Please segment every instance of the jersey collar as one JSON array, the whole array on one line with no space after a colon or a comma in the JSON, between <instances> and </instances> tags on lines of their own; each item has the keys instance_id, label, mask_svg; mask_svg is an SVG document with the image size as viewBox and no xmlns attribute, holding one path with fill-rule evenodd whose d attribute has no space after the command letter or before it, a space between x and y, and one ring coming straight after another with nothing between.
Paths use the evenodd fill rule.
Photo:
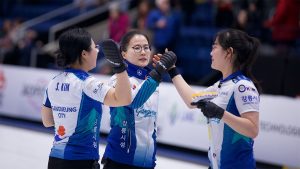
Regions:
<instances>
[{"instance_id":1,"label":"jersey collar","mask_svg":"<svg viewBox=\"0 0 300 169\"><path fill-rule=\"evenodd\" d=\"M147 67L140 67L130 63L127 61L126 60L127 66L128 64L127 71L128 74L131 78L132 76L137 78L140 79L145 80L148 75L151 69Z\"/></svg>"},{"instance_id":2,"label":"jersey collar","mask_svg":"<svg viewBox=\"0 0 300 169\"><path fill-rule=\"evenodd\" d=\"M80 69L78 69L68 68L64 70L64 72L71 73L75 74L79 79L84 80L88 77L89 77L89 74L86 72Z\"/></svg>"},{"instance_id":3,"label":"jersey collar","mask_svg":"<svg viewBox=\"0 0 300 169\"><path fill-rule=\"evenodd\" d=\"M221 88L222 84L229 80L234 79L238 77L243 75L244 74L240 71L237 71L233 73L227 77L225 79L221 78L218 85L218 88Z\"/></svg>"}]
</instances>

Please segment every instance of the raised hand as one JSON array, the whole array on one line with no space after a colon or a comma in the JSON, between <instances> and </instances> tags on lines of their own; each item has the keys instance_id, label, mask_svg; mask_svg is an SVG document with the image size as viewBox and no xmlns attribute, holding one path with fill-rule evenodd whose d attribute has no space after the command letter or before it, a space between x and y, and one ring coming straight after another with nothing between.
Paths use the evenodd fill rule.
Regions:
<instances>
[{"instance_id":1,"label":"raised hand","mask_svg":"<svg viewBox=\"0 0 300 169\"><path fill-rule=\"evenodd\" d=\"M117 43L110 39L109 39L102 41L100 46L102 47L103 52L105 56L105 57L110 64L112 68L114 73L120 73L126 70L126 67L123 61L123 57L122 57Z\"/></svg>"},{"instance_id":2,"label":"raised hand","mask_svg":"<svg viewBox=\"0 0 300 169\"><path fill-rule=\"evenodd\" d=\"M225 111L220 107L215 104L215 103L205 100L200 100L197 102L192 102L191 105L197 106L197 108L201 109L202 113L203 111L204 116L206 116L208 118L215 118L222 119L223 116Z\"/></svg>"},{"instance_id":3,"label":"raised hand","mask_svg":"<svg viewBox=\"0 0 300 169\"><path fill-rule=\"evenodd\" d=\"M150 73L150 76L157 81L160 81L161 79L161 75L165 72L166 72L176 63L177 57L175 53L171 51L166 51L162 56L158 55L154 56L153 60L154 62L154 71L153 69ZM156 61L155 59L156 57Z\"/></svg>"}]
</instances>

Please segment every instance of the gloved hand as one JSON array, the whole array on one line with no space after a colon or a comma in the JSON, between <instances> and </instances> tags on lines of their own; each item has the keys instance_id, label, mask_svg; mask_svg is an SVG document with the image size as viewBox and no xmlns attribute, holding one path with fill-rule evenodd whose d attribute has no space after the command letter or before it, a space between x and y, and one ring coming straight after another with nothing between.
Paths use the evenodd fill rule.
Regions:
<instances>
[{"instance_id":1,"label":"gloved hand","mask_svg":"<svg viewBox=\"0 0 300 169\"><path fill-rule=\"evenodd\" d=\"M159 61L154 65L154 68L149 74L153 79L159 82L163 73L166 72L176 63L177 57L175 53L171 51L166 51L161 57Z\"/></svg>"},{"instance_id":2,"label":"gloved hand","mask_svg":"<svg viewBox=\"0 0 300 169\"><path fill-rule=\"evenodd\" d=\"M202 113L203 111L204 116L206 116L208 118L215 118L222 119L223 116L225 111L220 107L215 104L215 103L205 100L200 100L197 102L192 102L191 105L197 106L197 108L201 109Z\"/></svg>"},{"instance_id":3,"label":"gloved hand","mask_svg":"<svg viewBox=\"0 0 300 169\"><path fill-rule=\"evenodd\" d=\"M123 61L123 57L122 57L118 46L117 43L110 39L108 39L103 41L102 40L100 47L101 45L104 54L107 60L110 64L112 68L114 73L120 73L126 70L126 66L124 62Z\"/></svg>"}]
</instances>

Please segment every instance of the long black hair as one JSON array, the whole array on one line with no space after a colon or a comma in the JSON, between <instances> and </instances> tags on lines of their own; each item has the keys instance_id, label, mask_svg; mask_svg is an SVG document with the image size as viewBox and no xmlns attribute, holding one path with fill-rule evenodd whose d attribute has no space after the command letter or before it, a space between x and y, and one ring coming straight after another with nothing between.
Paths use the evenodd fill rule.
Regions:
<instances>
[{"instance_id":1,"label":"long black hair","mask_svg":"<svg viewBox=\"0 0 300 169\"><path fill-rule=\"evenodd\" d=\"M228 30L223 30L217 33L216 38L221 46L224 50L231 48L229 47L233 48L233 71L238 71L238 70L242 71L245 75L251 79L259 92L261 92L261 88L258 82L255 78L252 73L252 67L258 55L258 49L260 45L260 43L258 39L254 37L250 36L246 33L242 31L234 29L226 29Z\"/></svg>"},{"instance_id":2,"label":"long black hair","mask_svg":"<svg viewBox=\"0 0 300 169\"><path fill-rule=\"evenodd\" d=\"M88 32L81 28L73 28L64 32L59 38L59 48L57 52L56 53L56 61L58 66L61 67L65 68L76 62L78 60L81 65L82 61L81 56L83 50L90 51L91 49L91 41L92 37L91 36Z\"/></svg>"}]
</instances>

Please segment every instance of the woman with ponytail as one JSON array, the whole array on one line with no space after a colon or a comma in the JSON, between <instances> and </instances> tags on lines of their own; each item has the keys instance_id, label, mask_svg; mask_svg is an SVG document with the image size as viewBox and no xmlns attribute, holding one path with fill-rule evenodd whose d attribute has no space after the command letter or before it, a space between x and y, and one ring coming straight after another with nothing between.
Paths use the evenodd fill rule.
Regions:
<instances>
[{"instance_id":1,"label":"woman with ponytail","mask_svg":"<svg viewBox=\"0 0 300 169\"><path fill-rule=\"evenodd\" d=\"M211 52L212 68L221 72L223 76L220 80L200 93L196 94L197 99L193 99L192 96L195 92L185 81L176 69L175 65L168 71L173 83L181 97L189 108L199 108L207 119L209 131L209 143L208 156L210 160L210 169L256 169L256 163L254 159L253 150L254 138L258 135L259 129L259 104L260 100L259 95L259 87L251 72L251 68L256 58L259 45L259 41L255 38L248 35L244 32L238 30L228 29L217 33ZM204 93L215 96L208 100ZM153 62L159 61L160 57L156 55Z\"/></svg>"}]
</instances>

